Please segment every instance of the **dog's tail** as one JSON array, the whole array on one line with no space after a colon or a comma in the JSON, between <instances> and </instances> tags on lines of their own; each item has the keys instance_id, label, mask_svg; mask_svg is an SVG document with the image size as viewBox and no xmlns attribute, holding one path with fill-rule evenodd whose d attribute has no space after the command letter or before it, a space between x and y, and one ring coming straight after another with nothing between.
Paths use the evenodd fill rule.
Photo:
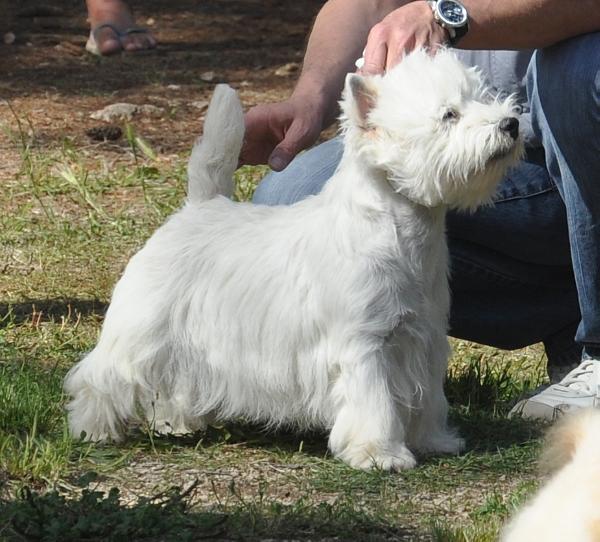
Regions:
<instances>
[{"instance_id":1,"label":"dog's tail","mask_svg":"<svg viewBox=\"0 0 600 542\"><path fill-rule=\"evenodd\" d=\"M236 169L244 135L244 121L242 107L236 91L227 85L221 84L216 87L205 118L203 136L195 143L188 165L188 200L194 202L207 200L219 194L231 197L233 190L233 174Z\"/></svg>"},{"instance_id":2,"label":"dog's tail","mask_svg":"<svg viewBox=\"0 0 600 542\"><path fill-rule=\"evenodd\" d=\"M545 449L540 460L540 465L543 471L550 473L558 470L568 463L574 460L591 461L597 463L597 455L600 448L600 410L590 408L567 414L550 429L547 436Z\"/></svg>"}]
</instances>

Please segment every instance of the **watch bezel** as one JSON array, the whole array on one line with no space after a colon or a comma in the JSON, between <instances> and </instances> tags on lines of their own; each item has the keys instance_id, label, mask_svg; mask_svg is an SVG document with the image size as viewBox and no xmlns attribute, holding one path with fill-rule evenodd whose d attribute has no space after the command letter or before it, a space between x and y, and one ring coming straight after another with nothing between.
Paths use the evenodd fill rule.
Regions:
<instances>
[{"instance_id":1,"label":"watch bezel","mask_svg":"<svg viewBox=\"0 0 600 542\"><path fill-rule=\"evenodd\" d=\"M465 26L468 22L468 14L466 9L464 5L456 0L437 0L435 3L435 11L437 16L442 23L446 26L450 28L460 28ZM459 6L462 12L463 16L462 21L458 22L453 22L447 19L444 15L441 9L441 5L445 3L450 3Z\"/></svg>"}]
</instances>

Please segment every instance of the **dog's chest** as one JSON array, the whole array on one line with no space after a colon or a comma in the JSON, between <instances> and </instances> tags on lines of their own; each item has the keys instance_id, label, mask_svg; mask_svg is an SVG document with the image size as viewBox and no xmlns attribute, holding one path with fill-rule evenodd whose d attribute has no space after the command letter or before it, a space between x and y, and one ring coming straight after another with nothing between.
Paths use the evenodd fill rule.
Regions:
<instances>
[{"instance_id":1,"label":"dog's chest","mask_svg":"<svg viewBox=\"0 0 600 542\"><path fill-rule=\"evenodd\" d=\"M447 251L444 233L443 214L432 217L430 213L403 213L400 217L391 215L371 223L367 234L363 234L362 242L352 266L354 295L352 297L362 310L361 317L366 325L380 335L384 335L401 324L426 319L444 318L449 306L447 278Z\"/></svg>"}]
</instances>

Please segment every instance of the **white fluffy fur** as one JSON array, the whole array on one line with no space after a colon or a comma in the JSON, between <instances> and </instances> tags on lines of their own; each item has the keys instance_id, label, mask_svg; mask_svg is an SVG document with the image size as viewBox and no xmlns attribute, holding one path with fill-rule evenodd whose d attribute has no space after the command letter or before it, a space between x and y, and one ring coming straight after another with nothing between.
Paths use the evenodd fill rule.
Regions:
<instances>
[{"instance_id":1,"label":"white fluffy fur","mask_svg":"<svg viewBox=\"0 0 600 542\"><path fill-rule=\"evenodd\" d=\"M567 415L549 432L546 449L541 462L553 475L532 500L511 522L504 531L501 542L528 542L535 540L542 542L598 542L600 538L600 411L590 409Z\"/></svg>"},{"instance_id":2,"label":"white fluffy fur","mask_svg":"<svg viewBox=\"0 0 600 542\"><path fill-rule=\"evenodd\" d=\"M184 207L167 221L131 260L114 292L98 344L69 374L64 387L73 399L68 406L72 434L90 439L122 438L126 425L146 417L158 430L181 433L204 428L209 421L242 418L268 423L329 428L329 445L333 454L356 468L402 469L416 465L412 450L458 453L463 443L446 425L447 407L443 386L449 350L446 335L449 300L444 217L447 206L470 209L490 200L499 179L520 154L520 144L499 128L500 120L514 115L512 101L494 101L485 96L478 73L463 67L449 51L433 57L417 50L384 77L348 76L342 107L346 150L339 167L321 194L285 208L230 202L231 180L244 132L241 107L233 90L218 86L207 116L203 141L195 147L190 162L189 198ZM449 108L457 112L457 119L443 119Z\"/></svg>"}]
</instances>

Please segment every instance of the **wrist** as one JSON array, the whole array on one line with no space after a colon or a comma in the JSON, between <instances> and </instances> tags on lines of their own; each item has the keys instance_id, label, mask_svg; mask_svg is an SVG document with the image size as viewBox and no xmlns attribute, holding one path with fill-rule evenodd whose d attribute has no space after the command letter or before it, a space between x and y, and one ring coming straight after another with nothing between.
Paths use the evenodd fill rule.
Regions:
<instances>
[{"instance_id":1,"label":"wrist","mask_svg":"<svg viewBox=\"0 0 600 542\"><path fill-rule=\"evenodd\" d=\"M297 110L301 110L304 116L312 119L312 123L318 125L319 129L323 129L329 116L331 111L335 110L338 97L333 97L332 94L317 83L298 84L290 96L289 100Z\"/></svg>"}]
</instances>

